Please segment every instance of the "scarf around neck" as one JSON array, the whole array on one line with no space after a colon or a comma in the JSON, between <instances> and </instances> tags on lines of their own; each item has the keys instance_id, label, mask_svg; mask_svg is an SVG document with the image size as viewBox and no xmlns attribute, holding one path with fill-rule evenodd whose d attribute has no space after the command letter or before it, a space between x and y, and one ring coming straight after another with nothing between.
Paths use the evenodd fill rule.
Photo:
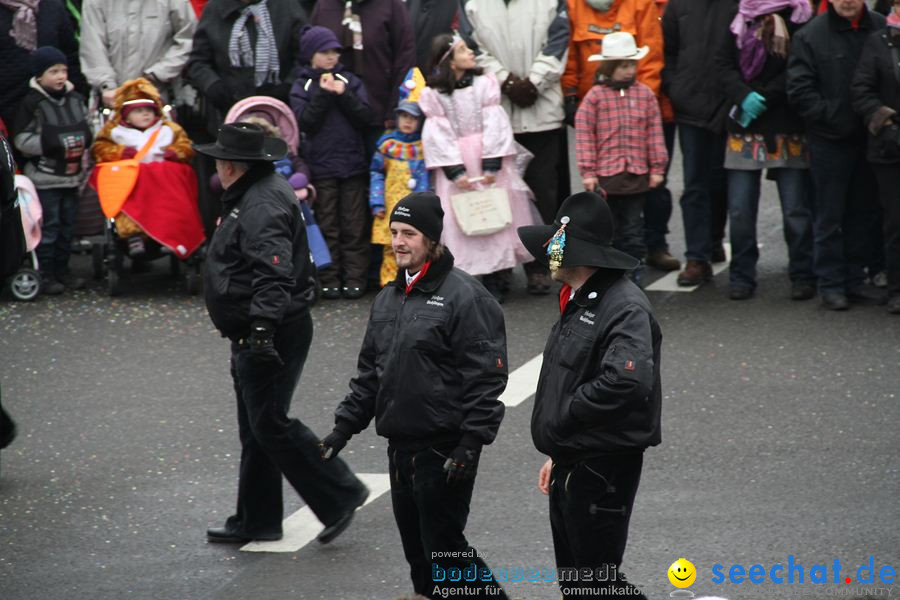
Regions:
<instances>
[{"instance_id":1,"label":"scarf around neck","mask_svg":"<svg viewBox=\"0 0 900 600\"><path fill-rule=\"evenodd\" d=\"M280 68L278 50L267 5L267 0L262 0L257 3L248 5L240 11L240 15L233 25L229 42L229 58L232 67L242 67L253 66L255 73L255 84L257 88L266 83L278 83ZM255 53L251 46L248 20L252 15L257 35Z\"/></svg>"},{"instance_id":2,"label":"scarf around neck","mask_svg":"<svg viewBox=\"0 0 900 600\"><path fill-rule=\"evenodd\" d=\"M740 0L738 12L730 26L730 31L734 34L740 54L739 61L743 79L749 81L756 77L763 69L768 54L787 57L789 36L786 25L781 17L775 13L787 8L792 9L790 21L796 24L806 23L813 15L812 8L808 0Z\"/></svg>"},{"instance_id":3,"label":"scarf around neck","mask_svg":"<svg viewBox=\"0 0 900 600\"><path fill-rule=\"evenodd\" d=\"M40 0L0 0L0 6L3 6L14 12L12 27L10 34L17 46L29 51L34 51L37 47L37 16Z\"/></svg>"}]
</instances>

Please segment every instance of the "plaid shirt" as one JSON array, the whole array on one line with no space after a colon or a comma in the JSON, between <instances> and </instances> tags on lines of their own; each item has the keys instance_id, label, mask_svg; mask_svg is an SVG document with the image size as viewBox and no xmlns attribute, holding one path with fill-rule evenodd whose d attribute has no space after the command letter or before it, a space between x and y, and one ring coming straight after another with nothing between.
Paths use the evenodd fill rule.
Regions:
<instances>
[{"instance_id":1,"label":"plaid shirt","mask_svg":"<svg viewBox=\"0 0 900 600\"><path fill-rule=\"evenodd\" d=\"M668 159L663 133L659 102L650 88L637 81L629 88L619 91L604 85L594 85L582 101L576 116L576 152L577 162L582 178L611 176L626 171L633 174L643 174L664 175Z\"/></svg>"}]
</instances>

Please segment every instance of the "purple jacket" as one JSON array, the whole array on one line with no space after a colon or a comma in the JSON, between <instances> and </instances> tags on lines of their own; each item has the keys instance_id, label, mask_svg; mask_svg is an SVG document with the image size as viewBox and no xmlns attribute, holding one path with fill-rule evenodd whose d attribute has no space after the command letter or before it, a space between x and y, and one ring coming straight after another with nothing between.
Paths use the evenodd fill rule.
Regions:
<instances>
[{"instance_id":1,"label":"purple jacket","mask_svg":"<svg viewBox=\"0 0 900 600\"><path fill-rule=\"evenodd\" d=\"M319 80L324 71L307 67L299 67L295 72L296 80L290 92L290 104L302 133L301 152L308 163L313 181L328 178L346 178L368 172L368 161L365 151L362 130L370 121L372 112L369 106L366 90L361 80L338 64L332 72L335 78L346 80L346 91L340 96L320 89Z\"/></svg>"},{"instance_id":2,"label":"purple jacket","mask_svg":"<svg viewBox=\"0 0 900 600\"><path fill-rule=\"evenodd\" d=\"M415 42L408 10L403 0L355 0L355 10L362 22L364 68L362 73L357 73L362 79L370 96L372 112L369 124L383 129L385 119L394 120L394 110L398 102L398 90L408 70L416 65ZM343 19L345 0L318 0L311 18L311 24L327 27L335 33L339 40L343 39ZM345 48L341 61L345 64L352 64L347 57L352 48Z\"/></svg>"}]
</instances>

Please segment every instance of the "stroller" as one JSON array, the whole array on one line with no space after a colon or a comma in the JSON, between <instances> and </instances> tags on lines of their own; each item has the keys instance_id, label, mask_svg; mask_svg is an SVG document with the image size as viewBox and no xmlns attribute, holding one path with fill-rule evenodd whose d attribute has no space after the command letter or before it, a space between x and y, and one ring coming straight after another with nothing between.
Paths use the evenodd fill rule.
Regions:
<instances>
[{"instance_id":1,"label":"stroller","mask_svg":"<svg viewBox=\"0 0 900 600\"><path fill-rule=\"evenodd\" d=\"M315 188L309 184L309 174L307 166L297 154L300 138L299 128L293 113L289 107L278 99L267 96L252 96L235 103L224 118L226 123L245 121L254 122L266 129L269 135L278 135L287 143L289 150L289 157L275 163L276 170L288 179L295 191L306 226L308 241L312 260L318 270L331 264L331 257L321 231L315 221L312 208L315 198Z\"/></svg>"},{"instance_id":2,"label":"stroller","mask_svg":"<svg viewBox=\"0 0 900 600\"><path fill-rule=\"evenodd\" d=\"M15 175L15 187L18 195L17 204L20 211L28 262L28 266L22 265L9 280L9 289L15 299L22 301L32 301L39 295L41 287L41 279L39 273L39 266L35 250L41 241L42 209L36 189L30 179L23 175Z\"/></svg>"},{"instance_id":3,"label":"stroller","mask_svg":"<svg viewBox=\"0 0 900 600\"><path fill-rule=\"evenodd\" d=\"M184 204L173 204L170 197L163 193L157 195L159 205L150 210L142 207L143 218L139 218L131 211L127 200L118 216L105 219L104 240L91 246L94 279L107 279L107 292L111 297L121 294L126 258L131 262L133 274L150 268L147 263L163 258L168 258L170 275L174 278L183 277L186 292L192 296L200 292L204 251L202 239L188 247L178 242L178 235L172 236L172 230L183 234L185 223L199 221L199 212L195 200L193 208L197 215L184 214ZM161 171L171 166L160 163L141 163L141 174L134 189L134 194L145 194L152 185L152 178L143 179L145 172L153 172L159 177L166 178L168 171ZM170 175L190 185L196 198L196 176L192 170L186 175L183 169L191 169L184 164L181 170ZM136 228L139 234L127 231L123 227ZM92 176L92 185L96 186L96 181Z\"/></svg>"}]
</instances>

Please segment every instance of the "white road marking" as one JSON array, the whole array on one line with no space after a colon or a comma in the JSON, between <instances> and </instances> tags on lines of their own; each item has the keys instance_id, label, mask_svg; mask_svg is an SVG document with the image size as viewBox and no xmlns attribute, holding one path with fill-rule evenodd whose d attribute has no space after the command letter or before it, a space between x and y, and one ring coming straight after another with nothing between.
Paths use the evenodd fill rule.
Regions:
<instances>
[{"instance_id":1,"label":"white road marking","mask_svg":"<svg viewBox=\"0 0 900 600\"><path fill-rule=\"evenodd\" d=\"M323 527L309 507L305 506L285 519L283 523L283 536L282 540L267 542L261 541L248 543L239 550L250 552L269 552L292 553L297 551L315 539ZM386 474L365 474L356 474L370 490L370 494L364 506L372 502L390 489L390 476Z\"/></svg>"},{"instance_id":2,"label":"white road marking","mask_svg":"<svg viewBox=\"0 0 900 600\"><path fill-rule=\"evenodd\" d=\"M539 354L517 369L509 375L508 382L504 393L500 396L499 400L504 403L507 407L516 406L535 393L542 364L543 355Z\"/></svg>"},{"instance_id":3,"label":"white road marking","mask_svg":"<svg viewBox=\"0 0 900 600\"><path fill-rule=\"evenodd\" d=\"M677 278L680 271L673 271L651 284L645 287L645 291L678 292L692 292L701 286L694 286L682 287L677 284ZM726 242L724 246L726 257L724 262L712 264L713 272L714 277L728 268L731 256L731 249L730 244ZM758 245L762 248L762 243Z\"/></svg>"}]
</instances>

